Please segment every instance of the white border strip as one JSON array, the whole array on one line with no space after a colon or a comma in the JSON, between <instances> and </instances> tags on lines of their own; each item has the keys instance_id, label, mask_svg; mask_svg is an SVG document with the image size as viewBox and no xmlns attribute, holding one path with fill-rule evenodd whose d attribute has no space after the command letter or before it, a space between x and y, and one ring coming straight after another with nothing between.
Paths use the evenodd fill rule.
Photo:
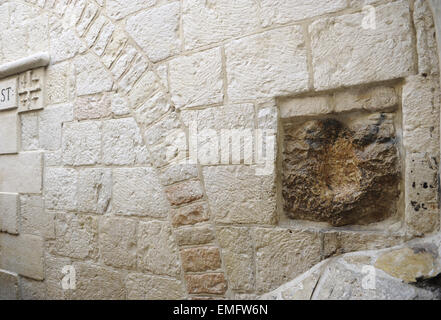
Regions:
<instances>
[{"instance_id":1,"label":"white border strip","mask_svg":"<svg viewBox=\"0 0 441 320\"><path fill-rule=\"evenodd\" d=\"M0 66L0 79L26 71L40 67L44 67L48 65L50 61L50 57L48 53L42 52L43 53L38 53L25 58L1 65Z\"/></svg>"}]
</instances>

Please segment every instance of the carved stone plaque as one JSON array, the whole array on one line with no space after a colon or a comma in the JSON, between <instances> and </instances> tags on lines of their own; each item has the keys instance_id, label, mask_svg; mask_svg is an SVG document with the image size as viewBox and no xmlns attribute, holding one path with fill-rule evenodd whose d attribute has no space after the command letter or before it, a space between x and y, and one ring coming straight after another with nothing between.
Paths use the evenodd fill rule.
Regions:
<instances>
[{"instance_id":1,"label":"carved stone plaque","mask_svg":"<svg viewBox=\"0 0 441 320\"><path fill-rule=\"evenodd\" d=\"M18 112L22 112L41 109L44 107L43 96L44 98L44 68L40 68L28 71L27 71L19 75L18 84L18 94L19 98L18 107Z\"/></svg>"},{"instance_id":2,"label":"carved stone plaque","mask_svg":"<svg viewBox=\"0 0 441 320\"><path fill-rule=\"evenodd\" d=\"M14 78L10 78L5 80L0 81L0 110L4 110L16 108L17 106L17 79L15 76Z\"/></svg>"}]
</instances>

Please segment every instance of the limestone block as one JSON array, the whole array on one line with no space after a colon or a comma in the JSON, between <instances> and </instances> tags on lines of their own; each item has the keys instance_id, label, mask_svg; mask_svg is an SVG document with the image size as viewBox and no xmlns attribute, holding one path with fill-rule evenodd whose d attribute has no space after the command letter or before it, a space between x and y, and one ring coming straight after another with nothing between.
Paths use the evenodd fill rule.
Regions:
<instances>
[{"instance_id":1,"label":"limestone block","mask_svg":"<svg viewBox=\"0 0 441 320\"><path fill-rule=\"evenodd\" d=\"M68 257L80 259L90 258L95 259L98 254L98 222L96 217L77 214L65 213L57 213L55 223L55 232L56 236L55 247L57 254Z\"/></svg>"},{"instance_id":2,"label":"limestone block","mask_svg":"<svg viewBox=\"0 0 441 320\"><path fill-rule=\"evenodd\" d=\"M127 19L126 26L127 31L144 51L152 62L156 62L167 58L179 52L181 44L179 33L180 13L180 2L172 2L152 9L147 11L143 11Z\"/></svg>"},{"instance_id":3,"label":"limestone block","mask_svg":"<svg viewBox=\"0 0 441 320\"><path fill-rule=\"evenodd\" d=\"M124 275L122 272L116 271L92 264L88 263L77 262L73 264L76 271L76 289L70 293L71 299L76 300L121 300L126 298L126 293L124 283Z\"/></svg>"},{"instance_id":4,"label":"limestone block","mask_svg":"<svg viewBox=\"0 0 441 320\"><path fill-rule=\"evenodd\" d=\"M152 97L152 96L159 88L159 84L155 75L152 71L147 71L141 78L133 87L128 96L131 108L142 108L142 104L148 99ZM139 117L138 121L143 122L143 119ZM149 112L153 113L152 111Z\"/></svg>"},{"instance_id":5,"label":"limestone block","mask_svg":"<svg viewBox=\"0 0 441 320\"><path fill-rule=\"evenodd\" d=\"M47 168L45 171L44 184L45 206L47 209L68 210L75 210L77 207L77 189L78 173L74 169L60 168Z\"/></svg>"},{"instance_id":6,"label":"limestone block","mask_svg":"<svg viewBox=\"0 0 441 320\"><path fill-rule=\"evenodd\" d=\"M215 48L188 56L179 57L169 62L169 67L170 90L172 97L172 102L179 108L186 106L189 107L214 104L222 102L224 96L223 91L222 62L220 49Z\"/></svg>"},{"instance_id":7,"label":"limestone block","mask_svg":"<svg viewBox=\"0 0 441 320\"><path fill-rule=\"evenodd\" d=\"M308 89L309 74L308 76L306 45L301 27L293 26L269 31L231 42L225 47L226 61L226 69L228 80L228 95L231 100L236 101L258 98L265 98L303 92Z\"/></svg>"},{"instance_id":8,"label":"limestone block","mask_svg":"<svg viewBox=\"0 0 441 320\"><path fill-rule=\"evenodd\" d=\"M93 47L94 52L99 56L101 56L104 52L106 48L107 44L108 44L115 29L114 23L108 22L109 23L105 24L100 33Z\"/></svg>"},{"instance_id":9,"label":"limestone block","mask_svg":"<svg viewBox=\"0 0 441 320\"><path fill-rule=\"evenodd\" d=\"M127 298L130 300L176 300L185 299L186 292L185 291L184 286L181 280L172 279L163 277L152 276L141 274L137 274L133 273L128 275L126 284L127 290Z\"/></svg>"},{"instance_id":10,"label":"limestone block","mask_svg":"<svg viewBox=\"0 0 441 320\"><path fill-rule=\"evenodd\" d=\"M102 218L100 221L100 225L99 229L100 235L99 237L101 257L106 265L107 265L119 268L133 268L136 266L137 234L137 221L119 218Z\"/></svg>"},{"instance_id":11,"label":"limestone block","mask_svg":"<svg viewBox=\"0 0 441 320\"><path fill-rule=\"evenodd\" d=\"M104 25L104 24L109 20L102 15L98 15L98 16L91 24L88 31L86 33L84 37L84 40L86 44L89 48L94 44L100 32Z\"/></svg>"},{"instance_id":12,"label":"limestone block","mask_svg":"<svg viewBox=\"0 0 441 320\"><path fill-rule=\"evenodd\" d=\"M152 168L122 168L113 170L113 209L115 213L126 215L149 216L158 218L167 216L169 206L165 197L164 192L160 184L156 174Z\"/></svg>"},{"instance_id":13,"label":"limestone block","mask_svg":"<svg viewBox=\"0 0 441 320\"><path fill-rule=\"evenodd\" d=\"M45 107L45 103L44 99L45 79L45 68L39 68L30 70L20 74L18 78L18 87L17 91L18 95L18 112L23 112L33 110L39 110Z\"/></svg>"},{"instance_id":14,"label":"limestone block","mask_svg":"<svg viewBox=\"0 0 441 320\"><path fill-rule=\"evenodd\" d=\"M110 116L111 112L111 103L112 95L108 94L98 94L94 95L78 97L75 103L74 110L74 114L76 119L80 120L91 119L95 119Z\"/></svg>"},{"instance_id":15,"label":"limestone block","mask_svg":"<svg viewBox=\"0 0 441 320\"><path fill-rule=\"evenodd\" d=\"M19 131L19 122L18 117L15 110L13 111L4 111L0 113L0 154L12 154L18 152L19 134L18 129Z\"/></svg>"},{"instance_id":16,"label":"limestone block","mask_svg":"<svg viewBox=\"0 0 441 320\"><path fill-rule=\"evenodd\" d=\"M122 51L121 55L120 55L112 66L111 71L114 77L117 79L119 78L126 72L137 53L137 52L136 48L129 44L127 46L122 49Z\"/></svg>"},{"instance_id":17,"label":"limestone block","mask_svg":"<svg viewBox=\"0 0 441 320\"><path fill-rule=\"evenodd\" d=\"M438 185L438 160L424 153L411 153L406 155L405 192L405 219L408 230L411 234L420 235L438 230L439 226Z\"/></svg>"},{"instance_id":18,"label":"limestone block","mask_svg":"<svg viewBox=\"0 0 441 320\"><path fill-rule=\"evenodd\" d=\"M172 164L172 165L161 170L159 174L159 177L163 185L169 185L186 180L198 177L198 169L197 165L187 164L175 164L177 165Z\"/></svg>"},{"instance_id":19,"label":"limestone block","mask_svg":"<svg viewBox=\"0 0 441 320\"><path fill-rule=\"evenodd\" d=\"M261 4L262 25L265 27L274 24L283 24L325 14L338 11L346 8L346 0L320 0L313 2L306 0L298 0L294 1L290 0L263 0Z\"/></svg>"},{"instance_id":20,"label":"limestone block","mask_svg":"<svg viewBox=\"0 0 441 320\"><path fill-rule=\"evenodd\" d=\"M76 30L80 37L84 36L91 22L94 18L97 13L98 9L98 6L94 3L87 2L87 4L82 15L81 16L79 21L76 27Z\"/></svg>"},{"instance_id":21,"label":"limestone block","mask_svg":"<svg viewBox=\"0 0 441 320\"><path fill-rule=\"evenodd\" d=\"M209 214L207 205L202 203L189 204L190 205L174 209L172 209L171 214L172 223L174 227L196 224L200 222L207 221L209 220Z\"/></svg>"},{"instance_id":22,"label":"limestone block","mask_svg":"<svg viewBox=\"0 0 441 320\"><path fill-rule=\"evenodd\" d=\"M177 244L180 246L191 245L200 245L210 243L215 239L213 230L210 226L205 225L201 226L194 226L175 229L174 232Z\"/></svg>"},{"instance_id":23,"label":"limestone block","mask_svg":"<svg viewBox=\"0 0 441 320\"><path fill-rule=\"evenodd\" d=\"M224 294L227 289L227 283L225 279L224 274L220 273L210 273L208 274L186 275L187 289L190 294L215 294L219 295Z\"/></svg>"},{"instance_id":24,"label":"limestone block","mask_svg":"<svg viewBox=\"0 0 441 320\"><path fill-rule=\"evenodd\" d=\"M32 193L40 193L42 189L42 152L23 152L16 155L5 155L0 158L0 176L2 177L0 180L0 192Z\"/></svg>"},{"instance_id":25,"label":"limestone block","mask_svg":"<svg viewBox=\"0 0 441 320\"><path fill-rule=\"evenodd\" d=\"M437 156L439 149L440 130L439 126L435 126L427 127L425 126L412 129L408 128L403 128L403 145L407 152L412 153L423 153L425 152L430 155Z\"/></svg>"},{"instance_id":26,"label":"limestone block","mask_svg":"<svg viewBox=\"0 0 441 320\"><path fill-rule=\"evenodd\" d=\"M97 121L92 122L68 123L64 125L63 132L63 143L62 147L63 157L63 163L67 165L79 166L80 165L92 165L100 162L101 152L101 123Z\"/></svg>"},{"instance_id":27,"label":"limestone block","mask_svg":"<svg viewBox=\"0 0 441 320\"><path fill-rule=\"evenodd\" d=\"M414 72L412 37L409 8L407 1L400 1L376 7L376 26L373 30L362 25L365 18L365 13L358 13L329 18L321 18L310 25L309 30L311 37L311 42L314 72L314 88L321 90L372 82L387 80L404 77Z\"/></svg>"},{"instance_id":28,"label":"limestone block","mask_svg":"<svg viewBox=\"0 0 441 320\"><path fill-rule=\"evenodd\" d=\"M328 96L318 96L316 97L311 97L288 99L284 99L280 101L280 112L281 118L289 118L301 116L314 116L324 114L328 114L332 112L332 107Z\"/></svg>"},{"instance_id":29,"label":"limestone block","mask_svg":"<svg viewBox=\"0 0 441 320\"><path fill-rule=\"evenodd\" d=\"M2 249L0 253L0 269L8 270L33 279L40 280L44 280L43 263L43 238L36 236L23 234L18 236L16 236L5 234L0 234L0 246Z\"/></svg>"},{"instance_id":30,"label":"limestone block","mask_svg":"<svg viewBox=\"0 0 441 320\"><path fill-rule=\"evenodd\" d=\"M221 268L221 259L220 255L219 248L213 247L199 247L195 248L181 249L181 254L182 264L184 272L198 272L215 271Z\"/></svg>"},{"instance_id":31,"label":"limestone block","mask_svg":"<svg viewBox=\"0 0 441 320\"><path fill-rule=\"evenodd\" d=\"M51 65L47 68L46 89L46 100L47 104L64 103L68 101L69 97L69 82L72 75L71 67L69 62L64 62L53 65Z\"/></svg>"},{"instance_id":32,"label":"limestone block","mask_svg":"<svg viewBox=\"0 0 441 320\"><path fill-rule=\"evenodd\" d=\"M109 207L112 191L112 176L111 169L100 169L84 169L78 172L78 210L81 212L102 214L106 213Z\"/></svg>"},{"instance_id":33,"label":"limestone block","mask_svg":"<svg viewBox=\"0 0 441 320\"><path fill-rule=\"evenodd\" d=\"M110 18L119 20L123 18L132 13L139 11L139 10L148 8L156 4L157 0L133 0L129 2L122 0L108 0L106 6L106 12L108 13Z\"/></svg>"},{"instance_id":34,"label":"limestone block","mask_svg":"<svg viewBox=\"0 0 441 320\"><path fill-rule=\"evenodd\" d=\"M439 73L436 36L435 25L429 3L423 0L418 0L414 2L413 18L416 31L419 75L420 74L434 75Z\"/></svg>"},{"instance_id":35,"label":"limestone block","mask_svg":"<svg viewBox=\"0 0 441 320\"><path fill-rule=\"evenodd\" d=\"M55 227L54 223L55 219L55 213L44 209L44 202L42 196L36 195L20 195L20 212L21 232L26 234L30 234L43 237L44 238L55 238Z\"/></svg>"},{"instance_id":36,"label":"limestone block","mask_svg":"<svg viewBox=\"0 0 441 320\"><path fill-rule=\"evenodd\" d=\"M59 19L55 17L51 17L49 21L49 28L50 50L50 54L52 63L55 63L69 59L73 57L77 54L79 50L81 45L81 41L76 34L74 28L64 26Z\"/></svg>"},{"instance_id":37,"label":"limestone block","mask_svg":"<svg viewBox=\"0 0 441 320\"><path fill-rule=\"evenodd\" d=\"M181 274L179 252L170 227L167 222L155 221L151 222L142 222L139 224L138 239L137 265L139 270L152 273L159 275L177 276Z\"/></svg>"},{"instance_id":38,"label":"limestone block","mask_svg":"<svg viewBox=\"0 0 441 320\"><path fill-rule=\"evenodd\" d=\"M125 75L123 75L118 84L118 91L128 94L136 84L138 79L140 78L147 69L149 64L147 60L142 54L138 52L133 60L132 64L128 70Z\"/></svg>"},{"instance_id":39,"label":"limestone block","mask_svg":"<svg viewBox=\"0 0 441 320\"><path fill-rule=\"evenodd\" d=\"M0 232L6 232L12 234L18 234L18 216L19 202L19 198L17 193L0 193Z\"/></svg>"},{"instance_id":40,"label":"limestone block","mask_svg":"<svg viewBox=\"0 0 441 320\"><path fill-rule=\"evenodd\" d=\"M19 295L18 278L17 274L4 270L0 270L0 300L17 300L19 299Z\"/></svg>"},{"instance_id":41,"label":"limestone block","mask_svg":"<svg viewBox=\"0 0 441 320\"><path fill-rule=\"evenodd\" d=\"M155 94L148 100L138 108L137 108L135 112L135 116L139 123L141 123L144 127L148 127L154 122L158 120L165 114L169 111L171 107L169 101L161 91Z\"/></svg>"},{"instance_id":42,"label":"limestone block","mask_svg":"<svg viewBox=\"0 0 441 320\"><path fill-rule=\"evenodd\" d=\"M111 110L113 114L118 116L127 115L130 111L128 104L129 105L127 98L120 94L114 94L111 100Z\"/></svg>"},{"instance_id":43,"label":"limestone block","mask_svg":"<svg viewBox=\"0 0 441 320\"><path fill-rule=\"evenodd\" d=\"M267 292L305 272L307 270L320 261L320 238L317 233L309 231L284 229L280 228L256 228L253 235L256 248L256 290L259 292Z\"/></svg>"},{"instance_id":44,"label":"limestone block","mask_svg":"<svg viewBox=\"0 0 441 320\"><path fill-rule=\"evenodd\" d=\"M335 112L342 112L360 110L365 110L370 112L391 111L398 107L399 100L395 89L391 87L374 87L372 88L359 88L335 93L334 96L335 108Z\"/></svg>"},{"instance_id":45,"label":"limestone block","mask_svg":"<svg viewBox=\"0 0 441 320\"><path fill-rule=\"evenodd\" d=\"M19 278L20 294L22 300L45 300L46 298L46 286L44 282L42 281L38 281L21 277Z\"/></svg>"},{"instance_id":46,"label":"limestone block","mask_svg":"<svg viewBox=\"0 0 441 320\"><path fill-rule=\"evenodd\" d=\"M403 122L404 132L408 131L412 132L415 129L420 127L427 128L439 126L439 115L441 103L439 81L439 77L428 77L415 76L407 78L403 88L402 96ZM427 145L421 145L421 140L416 146L408 145L413 149L419 146L421 151L427 151Z\"/></svg>"},{"instance_id":47,"label":"limestone block","mask_svg":"<svg viewBox=\"0 0 441 320\"><path fill-rule=\"evenodd\" d=\"M26 151L30 151L38 149L39 145L39 135L38 114L33 112L28 113L24 113L20 114L21 124L21 146L22 150Z\"/></svg>"},{"instance_id":48,"label":"limestone block","mask_svg":"<svg viewBox=\"0 0 441 320\"><path fill-rule=\"evenodd\" d=\"M177 206L195 201L201 199L203 196L203 192L201 184L199 181L189 181L185 182L166 187L165 189L166 195L168 199L172 205Z\"/></svg>"},{"instance_id":49,"label":"limestone block","mask_svg":"<svg viewBox=\"0 0 441 320\"><path fill-rule=\"evenodd\" d=\"M216 237L222 250L222 254L227 278L231 289L241 291L251 291L254 289L255 275L253 266L254 264L254 255L253 242L249 228L241 227L221 227L217 229Z\"/></svg>"},{"instance_id":50,"label":"limestone block","mask_svg":"<svg viewBox=\"0 0 441 320\"><path fill-rule=\"evenodd\" d=\"M62 126L64 122L73 121L73 106L70 104L62 104L60 105L56 105L45 108L39 115L39 143L41 148L47 150L56 150L60 148L61 144Z\"/></svg>"},{"instance_id":51,"label":"limestone block","mask_svg":"<svg viewBox=\"0 0 441 320\"><path fill-rule=\"evenodd\" d=\"M216 222L220 223L263 224L273 224L276 220L276 199L274 177L273 175L261 176L256 176L253 167L243 166L221 166L219 167L207 167L203 168L206 192L212 213Z\"/></svg>"},{"instance_id":52,"label":"limestone block","mask_svg":"<svg viewBox=\"0 0 441 320\"><path fill-rule=\"evenodd\" d=\"M256 2L248 0L238 2L233 0L226 0L204 2L193 0L185 0L183 3L183 25L185 44L187 50L206 45L223 41L229 38L247 34L257 30L259 26L258 7Z\"/></svg>"},{"instance_id":53,"label":"limestone block","mask_svg":"<svg viewBox=\"0 0 441 320\"><path fill-rule=\"evenodd\" d=\"M104 64L107 68L111 68L110 67L118 57L119 56L128 40L129 39L125 36L124 32L117 28L116 29L113 33L107 46L102 56L102 60Z\"/></svg>"},{"instance_id":54,"label":"limestone block","mask_svg":"<svg viewBox=\"0 0 441 320\"><path fill-rule=\"evenodd\" d=\"M73 61L75 68L76 84L77 92L78 96L92 94L111 90L113 83L112 77L102 65L98 58L97 58L89 52L88 54L76 57Z\"/></svg>"},{"instance_id":55,"label":"limestone block","mask_svg":"<svg viewBox=\"0 0 441 320\"><path fill-rule=\"evenodd\" d=\"M56 257L47 253L46 252L44 262L45 260L45 273L46 295L46 299L57 300L62 300L69 297L70 290L63 290L62 285L62 280L66 274L62 272L64 267L72 265L72 261L68 258L62 257Z\"/></svg>"},{"instance_id":56,"label":"limestone block","mask_svg":"<svg viewBox=\"0 0 441 320\"><path fill-rule=\"evenodd\" d=\"M139 163L139 160L142 156L142 152L146 153L138 126L133 118L126 118L124 119L117 119L105 121L103 124L103 162L106 164L114 164L119 165Z\"/></svg>"}]
</instances>

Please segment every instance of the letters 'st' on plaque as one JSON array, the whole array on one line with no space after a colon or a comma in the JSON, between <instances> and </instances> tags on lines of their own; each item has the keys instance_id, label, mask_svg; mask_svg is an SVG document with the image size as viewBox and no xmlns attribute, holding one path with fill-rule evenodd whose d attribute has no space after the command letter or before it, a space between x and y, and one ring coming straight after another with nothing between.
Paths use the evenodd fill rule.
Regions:
<instances>
[{"instance_id":1,"label":"letters 'st' on plaque","mask_svg":"<svg viewBox=\"0 0 441 320\"><path fill-rule=\"evenodd\" d=\"M0 110L4 110L16 108L17 106L17 77L7 79L3 80L0 81Z\"/></svg>"}]
</instances>

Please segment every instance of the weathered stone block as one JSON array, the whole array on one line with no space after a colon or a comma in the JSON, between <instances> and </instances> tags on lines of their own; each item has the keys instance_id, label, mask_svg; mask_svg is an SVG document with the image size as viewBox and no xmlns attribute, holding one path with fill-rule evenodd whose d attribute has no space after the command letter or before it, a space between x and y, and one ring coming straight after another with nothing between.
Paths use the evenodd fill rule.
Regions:
<instances>
[{"instance_id":1,"label":"weathered stone block","mask_svg":"<svg viewBox=\"0 0 441 320\"><path fill-rule=\"evenodd\" d=\"M133 220L117 218L102 218L100 221L99 237L101 257L106 265L108 265L119 268L132 268L136 266L137 234L137 222Z\"/></svg>"},{"instance_id":2,"label":"weathered stone block","mask_svg":"<svg viewBox=\"0 0 441 320\"><path fill-rule=\"evenodd\" d=\"M166 187L165 190L168 199L172 205L177 206L195 201L201 199L203 196L203 192L202 187L200 181L194 180L192 181L184 182Z\"/></svg>"},{"instance_id":3,"label":"weathered stone block","mask_svg":"<svg viewBox=\"0 0 441 320\"><path fill-rule=\"evenodd\" d=\"M78 174L74 169L60 168L47 168L45 171L44 183L45 205L47 209L54 209L75 210L77 207L77 188Z\"/></svg>"},{"instance_id":4,"label":"weathered stone block","mask_svg":"<svg viewBox=\"0 0 441 320\"><path fill-rule=\"evenodd\" d=\"M39 132L40 148L47 150L55 150L59 149L61 145L62 127L64 122L73 121L73 106L70 104L63 104L45 108L39 115Z\"/></svg>"},{"instance_id":5,"label":"weathered stone block","mask_svg":"<svg viewBox=\"0 0 441 320\"><path fill-rule=\"evenodd\" d=\"M38 113L24 113L20 114L21 124L21 146L22 150L26 151L30 151L35 150L39 148L39 131L38 126L39 128Z\"/></svg>"},{"instance_id":6,"label":"weathered stone block","mask_svg":"<svg viewBox=\"0 0 441 320\"><path fill-rule=\"evenodd\" d=\"M229 38L246 34L258 29L259 25L258 10L258 5L254 1L246 0L238 2L233 0L225 0L205 2L194 0L185 0L183 3L183 25L185 44L186 49L193 49L197 47L219 42Z\"/></svg>"},{"instance_id":7,"label":"weathered stone block","mask_svg":"<svg viewBox=\"0 0 441 320\"><path fill-rule=\"evenodd\" d=\"M79 212L104 214L108 211L112 193L112 182L111 169L86 169L79 171L78 180L78 208Z\"/></svg>"},{"instance_id":8,"label":"weathered stone block","mask_svg":"<svg viewBox=\"0 0 441 320\"><path fill-rule=\"evenodd\" d=\"M92 122L70 123L64 124L63 133L63 143L62 147L64 164L76 166L83 165L92 165L97 163L100 161L101 153L101 123L96 121Z\"/></svg>"},{"instance_id":9,"label":"weathered stone block","mask_svg":"<svg viewBox=\"0 0 441 320\"><path fill-rule=\"evenodd\" d=\"M126 215L132 215L157 217L164 217L167 215L169 208L164 192L154 171L152 168L128 168L126 169L114 169L113 174L113 179L114 183L113 190L113 208L115 213Z\"/></svg>"},{"instance_id":10,"label":"weathered stone block","mask_svg":"<svg viewBox=\"0 0 441 320\"><path fill-rule=\"evenodd\" d=\"M169 64L169 68L170 90L172 98L172 102L179 108L186 106L189 107L214 104L222 102L224 96L223 91L222 62L220 49L216 48L188 56L180 57L172 60Z\"/></svg>"},{"instance_id":11,"label":"weathered stone block","mask_svg":"<svg viewBox=\"0 0 441 320\"><path fill-rule=\"evenodd\" d=\"M70 81L72 76L71 72L71 68L69 62L64 62L58 64L52 65L47 68L46 91L46 103L49 104L64 103L68 101L69 97L69 91Z\"/></svg>"},{"instance_id":12,"label":"weathered stone block","mask_svg":"<svg viewBox=\"0 0 441 320\"><path fill-rule=\"evenodd\" d=\"M187 164L173 164L169 167L165 168L160 171L159 176L162 184L167 186L168 185L198 177L198 169L197 165Z\"/></svg>"},{"instance_id":13,"label":"weathered stone block","mask_svg":"<svg viewBox=\"0 0 441 320\"><path fill-rule=\"evenodd\" d=\"M394 214L399 193L400 167L395 139L395 132L392 116L385 114L374 114L366 117L348 121L346 124L335 119L317 120L309 121L300 126L285 127L282 182L285 213L291 218L328 222L335 226L351 224L366 224L384 219Z\"/></svg>"},{"instance_id":14,"label":"weathered stone block","mask_svg":"<svg viewBox=\"0 0 441 320\"><path fill-rule=\"evenodd\" d=\"M19 199L18 194L14 193L0 193L0 232L6 232L12 234L18 234L18 217Z\"/></svg>"},{"instance_id":15,"label":"weathered stone block","mask_svg":"<svg viewBox=\"0 0 441 320\"><path fill-rule=\"evenodd\" d=\"M19 298L18 278L17 274L3 270L0 270L0 300L18 300Z\"/></svg>"},{"instance_id":16,"label":"weathered stone block","mask_svg":"<svg viewBox=\"0 0 441 320\"><path fill-rule=\"evenodd\" d=\"M0 114L0 154L13 154L18 152L19 124L18 117L15 110L13 111L2 111Z\"/></svg>"},{"instance_id":17,"label":"weathered stone block","mask_svg":"<svg viewBox=\"0 0 441 320\"><path fill-rule=\"evenodd\" d=\"M173 226L177 227L181 226L198 224L197 223L209 220L209 214L207 205L202 203L197 203L195 204L191 204L187 206L175 209L172 209L171 217Z\"/></svg>"},{"instance_id":18,"label":"weathered stone block","mask_svg":"<svg viewBox=\"0 0 441 320\"><path fill-rule=\"evenodd\" d=\"M198 247L196 248L182 249L181 252L182 265L185 272L194 272L215 271L221 268L221 259L219 249L215 247Z\"/></svg>"},{"instance_id":19,"label":"weathered stone block","mask_svg":"<svg viewBox=\"0 0 441 320\"><path fill-rule=\"evenodd\" d=\"M393 87L375 87L371 88L360 88L334 93L335 108L335 112L342 112L358 110L365 110L370 112L391 111L398 107L399 101L396 91Z\"/></svg>"},{"instance_id":20,"label":"weathered stone block","mask_svg":"<svg viewBox=\"0 0 441 320\"><path fill-rule=\"evenodd\" d=\"M103 92L111 90L113 83L112 77L108 72L102 65L100 61L93 54L89 53L85 55L81 55L76 57L73 62L75 67L76 85L77 93L79 96Z\"/></svg>"},{"instance_id":21,"label":"weathered stone block","mask_svg":"<svg viewBox=\"0 0 441 320\"><path fill-rule=\"evenodd\" d=\"M75 108L74 110L75 118L79 120L90 119L95 119L110 116L111 112L110 108L111 104L111 94L97 94L95 95L78 97L75 103Z\"/></svg>"},{"instance_id":22,"label":"weathered stone block","mask_svg":"<svg viewBox=\"0 0 441 320\"><path fill-rule=\"evenodd\" d=\"M234 41L226 46L226 69L228 80L228 95L231 100L236 101L258 98L265 98L302 92L307 90L309 78L307 64L306 46L301 27L297 26L273 30Z\"/></svg>"},{"instance_id":23,"label":"weathered stone block","mask_svg":"<svg viewBox=\"0 0 441 320\"><path fill-rule=\"evenodd\" d=\"M412 36L409 5L406 1L400 1L376 7L376 25L374 29L363 27L363 22L366 13L358 13L329 18L321 18L310 25L309 30L311 37L311 42L314 71L314 85L316 89L322 90L404 77L414 72Z\"/></svg>"},{"instance_id":24,"label":"weathered stone block","mask_svg":"<svg viewBox=\"0 0 441 320\"><path fill-rule=\"evenodd\" d=\"M278 228L273 229L265 228L257 228L253 233L256 249L256 290L259 292L267 292L292 279L304 272L320 261L320 249L321 245L318 233L308 231L284 229Z\"/></svg>"},{"instance_id":25,"label":"weathered stone block","mask_svg":"<svg viewBox=\"0 0 441 320\"><path fill-rule=\"evenodd\" d=\"M56 252L60 255L73 258L82 259L88 258L95 259L98 254L98 222L96 217L77 214L65 213L57 213L55 223L55 236L56 234L55 248Z\"/></svg>"},{"instance_id":26,"label":"weathered stone block","mask_svg":"<svg viewBox=\"0 0 441 320\"><path fill-rule=\"evenodd\" d=\"M220 273L215 273L211 274L191 275L185 275L187 285L187 289L190 294L214 294L221 295L225 293L227 289L227 283L225 279L224 274Z\"/></svg>"},{"instance_id":27,"label":"weathered stone block","mask_svg":"<svg viewBox=\"0 0 441 320\"><path fill-rule=\"evenodd\" d=\"M156 76L153 71L149 71L145 73L129 92L128 97L130 103L130 107L134 109L138 108L142 108L141 105L149 99L153 97L152 96L160 87L158 80ZM140 112L136 113L138 121L143 122L143 119ZM152 111L150 112L153 114L156 112Z\"/></svg>"},{"instance_id":28,"label":"weathered stone block","mask_svg":"<svg viewBox=\"0 0 441 320\"><path fill-rule=\"evenodd\" d=\"M221 166L219 167L205 167L203 170L206 191L211 210L214 216L215 221L219 223L264 224L273 224L276 220L276 200L274 175L260 176L256 176L253 167L243 166ZM228 206L224 205L228 202Z\"/></svg>"},{"instance_id":29,"label":"weathered stone block","mask_svg":"<svg viewBox=\"0 0 441 320\"><path fill-rule=\"evenodd\" d=\"M44 280L43 259L43 239L36 236L23 234L19 236L14 236L0 233L0 245L1 249L0 254L0 269L8 270L33 279L40 280Z\"/></svg>"},{"instance_id":30,"label":"weathered stone block","mask_svg":"<svg viewBox=\"0 0 441 320\"><path fill-rule=\"evenodd\" d=\"M160 275L177 276L180 274L180 260L177 246L173 237L170 226L166 222L155 221L155 222L139 223L138 240L138 252L137 256L138 268L142 271L149 272Z\"/></svg>"},{"instance_id":31,"label":"weathered stone block","mask_svg":"<svg viewBox=\"0 0 441 320\"><path fill-rule=\"evenodd\" d=\"M45 68L38 68L36 69L30 70L20 74L18 80L18 90L17 90L19 102L18 103L18 112L23 112L33 110L38 110L43 108L45 104L44 99L45 77Z\"/></svg>"},{"instance_id":32,"label":"weathered stone block","mask_svg":"<svg viewBox=\"0 0 441 320\"><path fill-rule=\"evenodd\" d=\"M174 300L185 299L185 291L184 286L181 280L171 279L162 277L158 277L141 274L129 274L126 284L127 290L127 298L131 300Z\"/></svg>"},{"instance_id":33,"label":"weathered stone block","mask_svg":"<svg viewBox=\"0 0 441 320\"><path fill-rule=\"evenodd\" d=\"M156 62L167 58L179 52L181 43L179 35L180 11L180 2L173 2L147 11L143 11L134 16L130 17L127 21L126 26L127 31L144 51L152 62Z\"/></svg>"},{"instance_id":34,"label":"weathered stone block","mask_svg":"<svg viewBox=\"0 0 441 320\"><path fill-rule=\"evenodd\" d=\"M319 96L315 97L311 97L288 99L284 99L280 101L280 112L281 118L289 118L303 116L314 116L324 114L328 114L332 112L332 108L331 103L329 96Z\"/></svg>"},{"instance_id":35,"label":"weathered stone block","mask_svg":"<svg viewBox=\"0 0 441 320\"><path fill-rule=\"evenodd\" d=\"M41 193L42 187L42 152L22 152L17 155L5 155L0 158L0 192L32 193Z\"/></svg>"},{"instance_id":36,"label":"weathered stone block","mask_svg":"<svg viewBox=\"0 0 441 320\"><path fill-rule=\"evenodd\" d=\"M55 238L55 227L54 223L55 217L55 213L44 209L44 202L42 196L36 195L20 195L20 212L21 232L26 234L30 234L43 237L44 238Z\"/></svg>"},{"instance_id":37,"label":"weathered stone block","mask_svg":"<svg viewBox=\"0 0 441 320\"><path fill-rule=\"evenodd\" d=\"M157 0L133 0L128 2L121 0L108 0L106 6L106 10L110 17L114 19L121 19L132 13L136 12L140 10L148 8L156 4Z\"/></svg>"},{"instance_id":38,"label":"weathered stone block","mask_svg":"<svg viewBox=\"0 0 441 320\"><path fill-rule=\"evenodd\" d=\"M187 227L176 229L174 231L176 241L179 246L192 245L200 245L209 243L213 242L215 238L213 230L210 226L190 226L192 227Z\"/></svg>"},{"instance_id":39,"label":"weathered stone block","mask_svg":"<svg viewBox=\"0 0 441 320\"><path fill-rule=\"evenodd\" d=\"M20 294L22 300L45 300L46 298L46 287L45 282L41 281L38 281L21 277L19 278Z\"/></svg>"},{"instance_id":40,"label":"weathered stone block","mask_svg":"<svg viewBox=\"0 0 441 320\"><path fill-rule=\"evenodd\" d=\"M151 126L150 125L159 119L170 110L171 106L163 92L159 92L155 94L148 100L138 108L136 109L135 114L137 120L145 127Z\"/></svg>"}]
</instances>

